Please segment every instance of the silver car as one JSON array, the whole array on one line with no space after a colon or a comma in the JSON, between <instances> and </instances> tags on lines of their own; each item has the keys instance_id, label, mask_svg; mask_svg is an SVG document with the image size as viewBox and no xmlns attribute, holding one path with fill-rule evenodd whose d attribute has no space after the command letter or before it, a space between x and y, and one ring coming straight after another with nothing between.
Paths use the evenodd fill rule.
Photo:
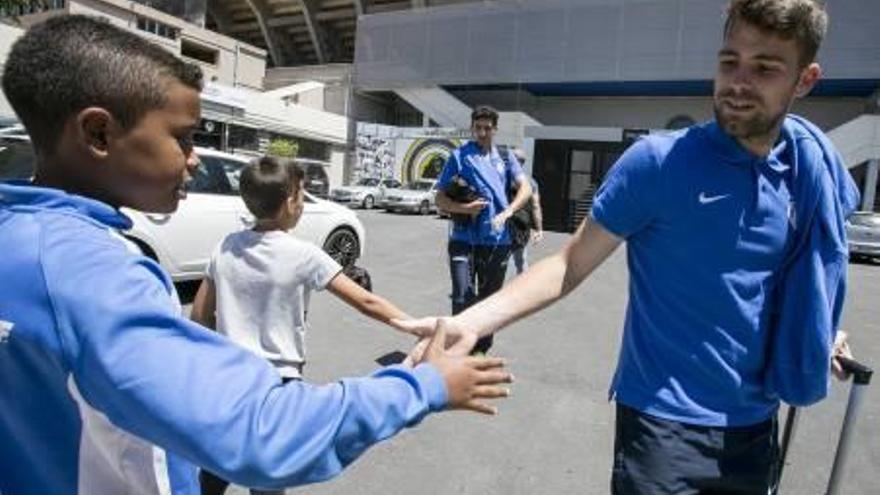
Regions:
<instances>
[{"instance_id":1,"label":"silver car","mask_svg":"<svg viewBox=\"0 0 880 495\"><path fill-rule=\"evenodd\" d=\"M846 224L849 251L851 258L871 258L880 259L880 213L868 212L856 212L847 219Z\"/></svg>"},{"instance_id":2,"label":"silver car","mask_svg":"<svg viewBox=\"0 0 880 495\"><path fill-rule=\"evenodd\" d=\"M435 181L429 180L417 180L407 185L403 188L386 191L385 202L385 209L390 212L399 211L411 212L426 215L437 210L435 200L436 190Z\"/></svg>"},{"instance_id":3,"label":"silver car","mask_svg":"<svg viewBox=\"0 0 880 495\"><path fill-rule=\"evenodd\" d=\"M394 179L387 179L381 180L374 178L364 178L353 185L334 188L330 191L329 199L335 202L352 206L359 206L365 209L370 209L374 207L383 205L386 190L401 187L401 183Z\"/></svg>"}]
</instances>

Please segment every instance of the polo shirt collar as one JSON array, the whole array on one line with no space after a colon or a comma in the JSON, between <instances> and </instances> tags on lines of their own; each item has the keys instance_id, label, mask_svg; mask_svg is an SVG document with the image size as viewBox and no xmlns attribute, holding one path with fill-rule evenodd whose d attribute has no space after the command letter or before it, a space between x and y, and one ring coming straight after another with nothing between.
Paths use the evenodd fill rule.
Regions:
<instances>
[{"instance_id":1,"label":"polo shirt collar","mask_svg":"<svg viewBox=\"0 0 880 495\"><path fill-rule=\"evenodd\" d=\"M741 165L765 165L772 170L778 173L786 172L791 167L781 159L786 155L788 144L781 134L768 155L764 157L757 156L745 148L734 138L724 131L716 121L712 120L703 126L707 135L714 146L716 152L726 161Z\"/></svg>"}]
</instances>

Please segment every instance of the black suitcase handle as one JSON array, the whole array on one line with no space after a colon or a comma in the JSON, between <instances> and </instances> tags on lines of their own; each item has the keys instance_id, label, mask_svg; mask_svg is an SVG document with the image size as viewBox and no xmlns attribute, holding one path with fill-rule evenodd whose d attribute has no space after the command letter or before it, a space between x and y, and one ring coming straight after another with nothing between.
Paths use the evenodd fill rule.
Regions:
<instances>
[{"instance_id":1,"label":"black suitcase handle","mask_svg":"<svg viewBox=\"0 0 880 495\"><path fill-rule=\"evenodd\" d=\"M863 390L861 386L869 385L873 374L872 368L854 359L842 356L835 356L834 359L838 362L845 373L853 376L853 387L850 394L843 426L836 451L835 458L827 489L826 494L837 494L847 455L849 439L852 433L851 427L856 415L856 410L861 400ZM783 431L776 482L770 493L774 495L778 494L779 487L789 448L793 439L799 411L797 407L790 406L787 413Z\"/></svg>"},{"instance_id":2,"label":"black suitcase handle","mask_svg":"<svg viewBox=\"0 0 880 495\"><path fill-rule=\"evenodd\" d=\"M834 359L838 361L844 371L848 374L853 375L854 384L859 385L867 385L870 383L873 373L873 369L853 359L842 356L836 356Z\"/></svg>"}]
</instances>

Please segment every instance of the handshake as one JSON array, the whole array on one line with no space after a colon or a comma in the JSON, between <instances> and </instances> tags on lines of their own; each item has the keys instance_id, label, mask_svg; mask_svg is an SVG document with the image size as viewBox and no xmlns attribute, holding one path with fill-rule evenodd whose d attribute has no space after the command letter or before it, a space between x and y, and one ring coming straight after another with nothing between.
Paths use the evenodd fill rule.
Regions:
<instances>
[{"instance_id":1,"label":"handshake","mask_svg":"<svg viewBox=\"0 0 880 495\"><path fill-rule=\"evenodd\" d=\"M502 358L483 356L468 356L478 337L476 332L457 329L449 318L426 318L392 321L393 326L402 331L417 336L420 340L407 356L403 364L413 366L424 363L431 363L443 376L447 390L449 409L469 410L490 415L497 414L497 408L484 403L486 399L504 398L510 395L510 390L503 385L513 383L513 376L504 368L505 362Z\"/></svg>"}]
</instances>

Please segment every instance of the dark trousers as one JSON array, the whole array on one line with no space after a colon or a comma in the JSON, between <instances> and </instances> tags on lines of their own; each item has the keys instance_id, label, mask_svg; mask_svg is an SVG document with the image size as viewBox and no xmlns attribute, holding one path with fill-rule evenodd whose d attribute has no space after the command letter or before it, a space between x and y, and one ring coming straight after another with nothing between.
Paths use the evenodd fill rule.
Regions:
<instances>
[{"instance_id":1,"label":"dark trousers","mask_svg":"<svg viewBox=\"0 0 880 495\"><path fill-rule=\"evenodd\" d=\"M776 418L745 427L708 427L684 424L647 415L624 405L618 404L611 488L612 495L659 495L664 494L687 495L693 494L716 495L766 495L777 479L779 449Z\"/></svg>"},{"instance_id":2,"label":"dark trousers","mask_svg":"<svg viewBox=\"0 0 880 495\"><path fill-rule=\"evenodd\" d=\"M510 251L510 247L506 245L488 246L474 246L464 242L450 241L448 247L452 285L452 291L451 298L453 315L486 298L500 289L504 283ZM472 352L485 352L491 348L494 336L490 335L479 339Z\"/></svg>"},{"instance_id":3,"label":"dark trousers","mask_svg":"<svg viewBox=\"0 0 880 495\"><path fill-rule=\"evenodd\" d=\"M202 495L220 495L224 494L230 483L205 470L201 470L199 477ZM266 490L250 489L250 495L284 495L284 490Z\"/></svg>"},{"instance_id":4,"label":"dark trousers","mask_svg":"<svg viewBox=\"0 0 880 495\"><path fill-rule=\"evenodd\" d=\"M231 482L229 482L206 470L202 469L199 474L199 479L201 490L201 495L223 495ZM285 490L268 490L250 489L251 495L284 495ZM282 382L287 383L291 381L300 381L300 378L296 378L282 377Z\"/></svg>"}]
</instances>

